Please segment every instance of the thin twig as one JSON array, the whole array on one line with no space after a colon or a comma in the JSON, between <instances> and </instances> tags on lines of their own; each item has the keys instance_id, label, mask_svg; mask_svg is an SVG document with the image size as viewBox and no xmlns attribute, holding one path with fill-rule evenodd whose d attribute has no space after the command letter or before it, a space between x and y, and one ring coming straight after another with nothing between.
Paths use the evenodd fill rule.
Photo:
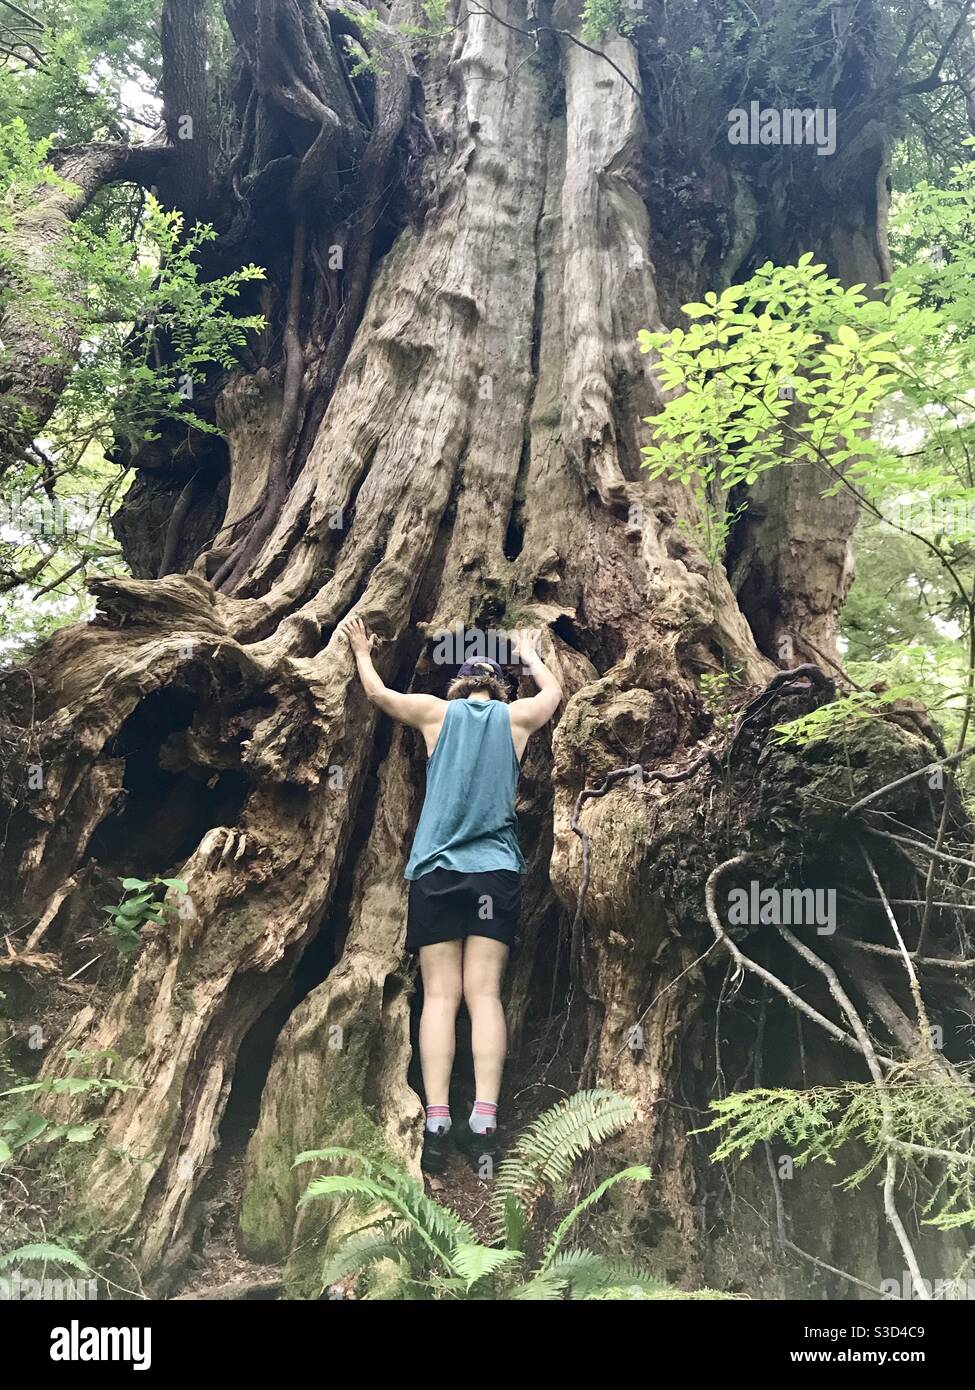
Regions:
<instances>
[{"instance_id":1,"label":"thin twig","mask_svg":"<svg viewBox=\"0 0 975 1390\"><path fill-rule=\"evenodd\" d=\"M956 959L948 957L920 957L913 953L909 953L911 959L916 966L927 967L938 967L960 971L975 970L975 959ZM837 945L887 957L901 959L902 955L901 950L846 937L838 937L836 943Z\"/></svg>"},{"instance_id":2,"label":"thin twig","mask_svg":"<svg viewBox=\"0 0 975 1390\"><path fill-rule=\"evenodd\" d=\"M905 965L915 1006L922 1043L930 1053L934 1045L931 1027L923 1001L918 977L898 924L874 865L862 842L858 841L858 845L883 906Z\"/></svg>"},{"instance_id":3,"label":"thin twig","mask_svg":"<svg viewBox=\"0 0 975 1390\"><path fill-rule=\"evenodd\" d=\"M945 853L914 839L869 827L865 827L868 833L900 844L907 845L942 861L960 865L975 870L975 861Z\"/></svg>"},{"instance_id":4,"label":"thin twig","mask_svg":"<svg viewBox=\"0 0 975 1390\"><path fill-rule=\"evenodd\" d=\"M878 1094L882 1115L882 1135L887 1144L885 1176L883 1191L885 1214L896 1236L921 1298L930 1298L930 1292L926 1292L916 1255L896 1206L895 1191L897 1176L897 1163L893 1148L892 1117L889 1098L879 1058L862 1020L842 986L833 968L814 953L787 928L779 925L778 932L803 958L823 975L833 996L844 1012L861 1048Z\"/></svg>"},{"instance_id":5,"label":"thin twig","mask_svg":"<svg viewBox=\"0 0 975 1390\"><path fill-rule=\"evenodd\" d=\"M955 764L975 753L975 743L967 748L939 759L885 785L857 801L843 812L844 817L849 817L886 793L896 789L919 777Z\"/></svg>"},{"instance_id":6,"label":"thin twig","mask_svg":"<svg viewBox=\"0 0 975 1390\"><path fill-rule=\"evenodd\" d=\"M785 998L789 1004L821 1027L836 1041L858 1052L863 1051L855 1039L796 994L775 975L745 955L725 931L716 906L716 889L718 881L725 873L750 861L756 856L750 852L744 852L718 865L708 877L705 887L706 908L710 924L718 941L725 946L737 968L736 975L741 978L746 970L753 973ZM893 1059L885 1059L891 1066Z\"/></svg>"}]
</instances>

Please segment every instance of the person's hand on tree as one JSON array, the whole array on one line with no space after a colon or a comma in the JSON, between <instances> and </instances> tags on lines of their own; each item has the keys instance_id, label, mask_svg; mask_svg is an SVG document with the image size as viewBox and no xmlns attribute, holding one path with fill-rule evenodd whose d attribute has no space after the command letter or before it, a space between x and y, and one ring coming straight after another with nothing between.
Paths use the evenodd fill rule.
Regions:
<instances>
[{"instance_id":1,"label":"person's hand on tree","mask_svg":"<svg viewBox=\"0 0 975 1390\"><path fill-rule=\"evenodd\" d=\"M369 655L377 641L377 635L369 634L363 622L358 616L350 615L338 624L338 629L347 639L354 655L364 654Z\"/></svg>"},{"instance_id":2,"label":"person's hand on tree","mask_svg":"<svg viewBox=\"0 0 975 1390\"><path fill-rule=\"evenodd\" d=\"M540 629L534 628L520 628L515 633L515 641L517 653L517 659L526 665L533 657L540 656L538 649L538 643L540 635Z\"/></svg>"}]
</instances>

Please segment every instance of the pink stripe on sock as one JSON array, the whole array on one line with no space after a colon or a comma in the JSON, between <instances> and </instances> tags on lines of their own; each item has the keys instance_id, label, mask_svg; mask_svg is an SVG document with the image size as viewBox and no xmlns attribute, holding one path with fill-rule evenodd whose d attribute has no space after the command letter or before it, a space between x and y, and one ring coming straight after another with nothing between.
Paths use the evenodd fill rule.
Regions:
<instances>
[{"instance_id":1,"label":"pink stripe on sock","mask_svg":"<svg viewBox=\"0 0 975 1390\"><path fill-rule=\"evenodd\" d=\"M475 1114L490 1115L495 1115L497 1112L497 1104L475 1101L474 1110Z\"/></svg>"},{"instance_id":2,"label":"pink stripe on sock","mask_svg":"<svg viewBox=\"0 0 975 1390\"><path fill-rule=\"evenodd\" d=\"M438 1106L434 1105L426 1107L426 1113L428 1117L440 1118L449 1116L449 1106Z\"/></svg>"}]
</instances>

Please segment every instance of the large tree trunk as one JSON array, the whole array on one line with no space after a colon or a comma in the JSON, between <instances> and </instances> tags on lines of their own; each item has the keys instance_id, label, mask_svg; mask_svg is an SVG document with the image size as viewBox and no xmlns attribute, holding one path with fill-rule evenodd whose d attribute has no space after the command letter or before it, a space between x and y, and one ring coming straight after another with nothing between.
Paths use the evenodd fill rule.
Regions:
<instances>
[{"instance_id":1,"label":"large tree trunk","mask_svg":"<svg viewBox=\"0 0 975 1390\"><path fill-rule=\"evenodd\" d=\"M22 764L43 765L43 788L15 791L6 880L22 924L48 919L47 940L62 947L113 875L178 872L190 889L168 926L151 934L122 986L78 1014L45 1064L54 1073L71 1047L118 1049L133 1088L106 1103L103 1142L73 1189L72 1219L99 1255L126 1250L155 1288L171 1287L197 1227L240 1052L254 1026L279 1026L247 1156L240 1222L242 1248L254 1258L287 1262L290 1289L314 1294L314 1265L328 1223L296 1204L304 1179L290 1167L298 1151L326 1143L387 1151L417 1172L421 1103L409 1081L413 970L404 956L404 858L423 794L423 755L413 733L388 727L365 701L336 623L353 609L382 637L378 668L398 688L441 689L429 643L440 629L536 626L568 697L556 729L529 747L519 807L529 874L523 949L511 967L512 1077L540 1079L533 1038L565 1038L562 1081L609 1084L634 1096L640 1121L621 1143L657 1171L651 1206L623 1213L668 1273L733 1280L738 1251L753 1291L797 1292L807 1277L779 1260L773 1236L731 1210L691 1137L712 1090L716 1012L725 966L706 921L703 884L713 866L744 845L766 856L768 875L843 869L862 881L829 798L853 799L926 751L912 734L881 724L856 764L762 751L769 722L821 695L801 684L767 710L726 769L709 765L678 787L623 782L582 811L593 860L581 938L569 939L582 861L571 818L579 791L619 766L682 767L720 740L697 692L700 673L735 670L741 700L772 677L779 628L815 611L814 641L831 650L853 519L806 489L799 533L793 492L764 522L782 553L769 572L782 611L742 611L723 570L710 568L681 527L696 507L684 488L640 473L641 421L662 403L636 334L766 251L746 216L720 254L703 231L693 273L658 254L641 60L634 42L611 34L595 53L574 42L579 14L558 4L536 39L520 0L503 0L496 17L474 8L423 71L425 112L404 44L384 29L371 113L340 72L336 34L354 10L280 0L263 14L239 0L227 6L238 44L239 161L226 177L251 200L223 218L229 244L271 261L270 309L285 322L256 371L214 385L213 408L227 431L226 515L208 550L170 538L164 570L181 554L189 573L98 582L95 622L57 635L37 658L12 722L23 730ZM817 1252L870 1278L886 1268L875 1208L837 1195ZM755 998L723 1022L727 1074L741 1075L754 1048ZM860 185L856 237L882 242L875 163ZM840 1046L813 1044L806 1060L820 1078L861 1072ZM185 459L168 476L158 443L145 466L174 499L186 484ZM781 557L803 555L828 538L817 574L799 576ZM336 130L360 164L352 191L335 186L343 161ZM768 1213L773 1199L756 1165L748 1202ZM406 191L395 215L376 199L394 176ZM266 188L285 171L290 194L271 211ZM795 1025L786 1007L768 1023L779 1044ZM345 283L327 271L333 244L345 246ZM901 814L930 815L908 788ZM811 1180L801 1196L808 1214L823 1200Z\"/></svg>"}]
</instances>

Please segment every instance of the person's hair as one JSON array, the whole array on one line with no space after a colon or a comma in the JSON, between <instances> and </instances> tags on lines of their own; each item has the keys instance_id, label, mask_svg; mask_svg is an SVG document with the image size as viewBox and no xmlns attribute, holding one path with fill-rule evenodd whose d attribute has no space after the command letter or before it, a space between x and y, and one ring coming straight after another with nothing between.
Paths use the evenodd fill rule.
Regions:
<instances>
[{"instance_id":1,"label":"person's hair","mask_svg":"<svg viewBox=\"0 0 975 1390\"><path fill-rule=\"evenodd\" d=\"M486 691L491 699L509 703L509 692L505 683L492 675L483 675L472 675L454 678L448 686L446 696L447 700L467 698L476 691Z\"/></svg>"}]
</instances>

